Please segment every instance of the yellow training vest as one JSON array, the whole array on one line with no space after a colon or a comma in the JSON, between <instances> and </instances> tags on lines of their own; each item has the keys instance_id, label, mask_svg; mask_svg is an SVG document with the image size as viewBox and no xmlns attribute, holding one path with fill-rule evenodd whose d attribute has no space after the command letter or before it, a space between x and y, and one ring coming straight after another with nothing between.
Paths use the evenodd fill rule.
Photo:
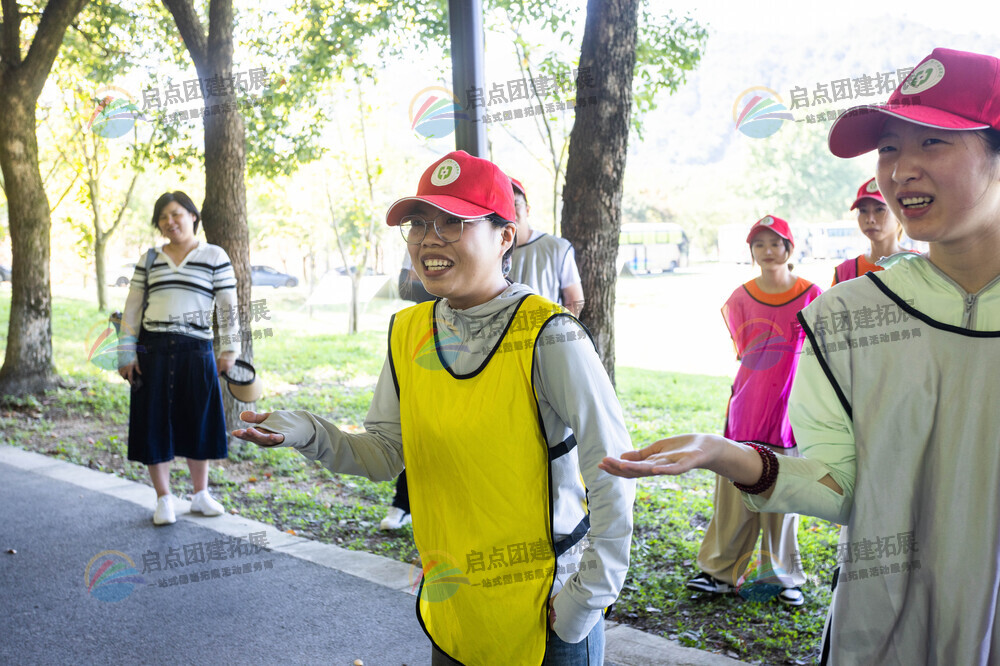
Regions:
<instances>
[{"instance_id":1,"label":"yellow training vest","mask_svg":"<svg viewBox=\"0 0 1000 666\"><path fill-rule=\"evenodd\" d=\"M548 601L554 579L554 555L548 447L541 424L532 381L533 352L543 325L554 316L568 316L561 307L533 294L523 298L501 338L478 370L467 375L455 375L449 366L463 345L435 314L436 302L422 303L395 314L390 330L390 361L399 397L403 447L415 539L424 572L416 610L426 633L441 651L464 664L541 664L546 649Z\"/></svg>"}]
</instances>

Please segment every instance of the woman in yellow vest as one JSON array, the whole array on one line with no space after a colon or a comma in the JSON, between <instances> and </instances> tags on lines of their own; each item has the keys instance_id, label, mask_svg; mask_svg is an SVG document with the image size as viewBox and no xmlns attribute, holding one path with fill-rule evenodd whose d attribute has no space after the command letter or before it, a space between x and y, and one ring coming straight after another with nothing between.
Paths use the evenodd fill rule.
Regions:
<instances>
[{"instance_id":1,"label":"woman in yellow vest","mask_svg":"<svg viewBox=\"0 0 1000 666\"><path fill-rule=\"evenodd\" d=\"M387 224L400 227L418 277L436 299L397 312L390 325L389 350L362 434L348 434L309 412L243 413L244 420L257 426L235 431L233 435L264 446L289 445L333 471L388 481L406 467L414 535L423 570L417 617L433 644L433 664L600 664L603 659L603 610L617 598L628 567L635 482L607 474L596 467L605 456L618 456L632 448L618 401L586 329L563 308L506 279L515 236L513 191L508 177L492 163L457 150L425 170L415 196L398 200L387 212Z\"/></svg>"}]
</instances>

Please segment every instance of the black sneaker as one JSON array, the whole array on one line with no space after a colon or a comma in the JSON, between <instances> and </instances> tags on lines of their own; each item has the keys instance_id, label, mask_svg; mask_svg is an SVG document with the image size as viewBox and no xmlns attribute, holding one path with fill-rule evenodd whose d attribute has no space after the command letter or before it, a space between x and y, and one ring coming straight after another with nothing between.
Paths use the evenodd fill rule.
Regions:
<instances>
[{"instance_id":1,"label":"black sneaker","mask_svg":"<svg viewBox=\"0 0 1000 666\"><path fill-rule=\"evenodd\" d=\"M686 583L687 588L693 590L717 594L727 594L732 592L734 588L730 585L713 577L703 572Z\"/></svg>"}]
</instances>

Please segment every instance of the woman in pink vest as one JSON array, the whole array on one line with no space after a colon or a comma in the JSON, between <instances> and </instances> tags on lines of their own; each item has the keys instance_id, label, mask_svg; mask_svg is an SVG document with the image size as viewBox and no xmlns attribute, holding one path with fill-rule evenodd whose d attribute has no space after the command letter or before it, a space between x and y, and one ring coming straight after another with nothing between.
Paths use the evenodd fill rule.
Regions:
<instances>
[{"instance_id":1,"label":"woman in pink vest","mask_svg":"<svg viewBox=\"0 0 1000 666\"><path fill-rule=\"evenodd\" d=\"M821 293L820 287L792 274L789 261L794 243L788 223L769 214L754 224L747 238L753 261L760 267L761 275L737 288L721 309L741 363L733 385L727 412L725 438L755 443L781 454L799 456L788 418L788 398L804 338L796 319L797 313ZM768 591L766 595L753 594L757 600L777 595L780 602L797 607L805 602L800 586L805 582L798 555L796 514L760 514L746 510L738 490L719 476L716 485L713 517L705 533L697 560L701 573L687 583L687 588L712 593L728 593L737 589L746 597L752 589ZM760 560L755 559L757 536L763 531Z\"/></svg>"},{"instance_id":2,"label":"woman in pink vest","mask_svg":"<svg viewBox=\"0 0 1000 666\"><path fill-rule=\"evenodd\" d=\"M889 209L873 177L860 186L855 202L851 206L852 211L857 209L859 227L871 243L870 251L845 261L836 267L833 284L856 278L867 273L884 270L874 262L905 250L900 244L904 229Z\"/></svg>"}]
</instances>

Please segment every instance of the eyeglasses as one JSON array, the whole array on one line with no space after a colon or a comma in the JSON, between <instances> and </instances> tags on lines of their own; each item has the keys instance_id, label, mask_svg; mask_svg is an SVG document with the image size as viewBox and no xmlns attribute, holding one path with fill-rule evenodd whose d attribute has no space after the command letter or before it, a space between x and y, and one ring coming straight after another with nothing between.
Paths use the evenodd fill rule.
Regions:
<instances>
[{"instance_id":1,"label":"eyeglasses","mask_svg":"<svg viewBox=\"0 0 1000 666\"><path fill-rule=\"evenodd\" d=\"M485 217L465 219L443 212L437 216L428 220L424 217L417 215L411 215L403 217L399 225L400 231L404 239L408 244L415 245L422 243L426 236L427 230L432 225L437 236L445 243L454 243L461 239L465 223L485 220Z\"/></svg>"}]
</instances>

